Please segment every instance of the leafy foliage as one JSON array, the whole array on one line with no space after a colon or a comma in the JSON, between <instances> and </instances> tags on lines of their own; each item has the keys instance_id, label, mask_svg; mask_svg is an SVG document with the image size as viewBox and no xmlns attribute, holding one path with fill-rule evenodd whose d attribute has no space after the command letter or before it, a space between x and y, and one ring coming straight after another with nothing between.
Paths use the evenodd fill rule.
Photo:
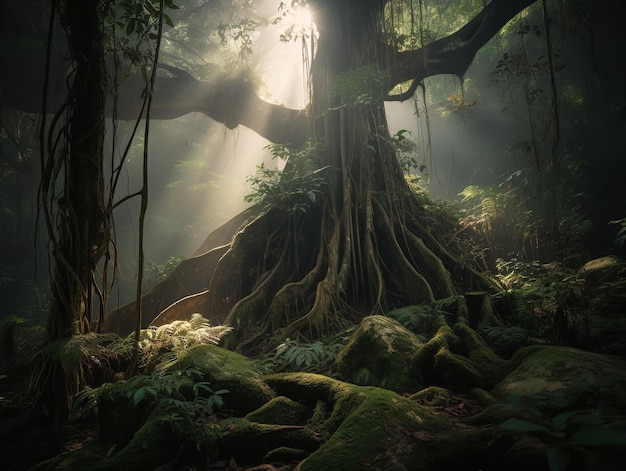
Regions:
<instances>
[{"instance_id":1,"label":"leafy foliage","mask_svg":"<svg viewBox=\"0 0 626 471\"><path fill-rule=\"evenodd\" d=\"M427 193L429 179L428 168L425 162L425 157L419 155L417 143L410 136L411 132L405 129L401 129L391 136L391 141L396 153L400 166L411 189L416 193Z\"/></svg>"},{"instance_id":2,"label":"leafy foliage","mask_svg":"<svg viewBox=\"0 0 626 471\"><path fill-rule=\"evenodd\" d=\"M147 260L144 268L144 278L146 286L151 286L158 283L163 280L168 276L169 276L185 257L179 256L170 256L165 262L159 265L148 261Z\"/></svg>"},{"instance_id":3,"label":"leafy foliage","mask_svg":"<svg viewBox=\"0 0 626 471\"><path fill-rule=\"evenodd\" d=\"M280 41L284 43L300 40L308 40L315 37L317 33L315 25L312 23L307 24L296 21L299 17L306 16L299 14L301 10L309 9L305 1L299 0L292 0L289 5L285 2L280 2L278 9L279 15L273 20L273 24L283 23L287 22L288 25L286 30L280 34Z\"/></svg>"},{"instance_id":4,"label":"leafy foliage","mask_svg":"<svg viewBox=\"0 0 626 471\"><path fill-rule=\"evenodd\" d=\"M254 33L258 24L258 22L248 17L244 17L233 23L221 23L217 29L217 32L223 45L229 45L233 48L239 51L238 54L240 59L244 59L253 53Z\"/></svg>"},{"instance_id":5,"label":"leafy foliage","mask_svg":"<svg viewBox=\"0 0 626 471\"><path fill-rule=\"evenodd\" d=\"M216 441L222 438L222 429L234 419L221 420L215 415L225 405L224 396L230 392L226 389L213 390L208 382L200 380L201 372L192 368L182 369L158 370L149 375L139 375L121 383L122 394L136 410L141 405L147 405L149 410L157 406L166 408L170 412L162 419L168 421L174 432L183 437L190 438L194 441L198 450L203 450L210 454L216 451ZM76 396L75 412L82 417L100 413L99 405L102 401L112 399L111 394L119 394L119 383L115 393L109 383L95 389L86 388Z\"/></svg>"},{"instance_id":6,"label":"leafy foliage","mask_svg":"<svg viewBox=\"0 0 626 471\"><path fill-rule=\"evenodd\" d=\"M501 434L515 437L510 451L526 447L541 447L545 450L547 462L551 471L564 471L573 456L582 455L587 461L596 465L593 469L601 469L602 447L611 446L626 446L626 426L625 417L615 416L608 416L591 409L570 410L553 415L544 413L538 408L525 404L519 397L511 397L506 408L519 414L523 418L512 418L502 423L499 429ZM532 442L522 439L528 437L532 438Z\"/></svg>"},{"instance_id":7,"label":"leafy foliage","mask_svg":"<svg viewBox=\"0 0 626 471\"><path fill-rule=\"evenodd\" d=\"M105 21L104 31L107 38L107 47L114 52L121 52L124 59L128 60L131 65L139 67L145 81L148 82L148 68L151 64L154 56L153 45L158 35L158 26L161 18L166 25L174 28L174 23L167 13L160 11L160 0L122 0L115 3L114 8L107 8L104 15ZM165 0L164 7L173 10L180 9L172 0Z\"/></svg>"},{"instance_id":8,"label":"leafy foliage","mask_svg":"<svg viewBox=\"0 0 626 471\"><path fill-rule=\"evenodd\" d=\"M152 326L142 331L139 344L140 354L140 365L154 367L161 363L160 369L167 364L169 360L186 349L199 344L212 344L217 345L222 338L231 331L231 327L222 325L212 326L208 320L196 313L192 315L190 321L177 321L157 327Z\"/></svg>"},{"instance_id":9,"label":"leafy foliage","mask_svg":"<svg viewBox=\"0 0 626 471\"><path fill-rule=\"evenodd\" d=\"M322 147L318 145L314 146L309 143L303 150L295 151L283 145L271 145L267 147L271 151L272 159L286 161L285 167L282 171L278 169L270 169L262 163L257 168L256 175L247 177L247 182L252 186L252 192L245 196L245 201L257 203L264 211L274 208L289 213L305 212L319 201L323 195L327 185L327 180L325 176L328 166L320 166L322 151Z\"/></svg>"},{"instance_id":10,"label":"leafy foliage","mask_svg":"<svg viewBox=\"0 0 626 471\"><path fill-rule=\"evenodd\" d=\"M459 194L463 198L460 204L462 215L460 222L463 229L471 232L477 241L487 246L496 257L509 258L517 258L527 261L541 260L548 261L559 260L562 264L574 265L579 262L585 240L591 228L591 221L581 213L578 207L563 208L559 215L545 216L543 209L532 204L522 195L527 191L528 179L521 170L511 175L502 183L485 187L470 185Z\"/></svg>"},{"instance_id":11,"label":"leafy foliage","mask_svg":"<svg viewBox=\"0 0 626 471\"><path fill-rule=\"evenodd\" d=\"M388 76L388 72L380 70L376 65L369 65L357 69L349 70L338 75L335 80L331 90L331 94L336 97L341 98L341 103L338 107L333 107L332 111L346 107L375 105L383 102L385 95L386 85L389 81Z\"/></svg>"},{"instance_id":12,"label":"leafy foliage","mask_svg":"<svg viewBox=\"0 0 626 471\"><path fill-rule=\"evenodd\" d=\"M342 342L335 342L325 343L320 341L316 341L312 343L304 343L294 339L288 339L276 348L273 356L270 361L272 370L277 372L282 371L304 371L323 372L330 367L342 346Z\"/></svg>"},{"instance_id":13,"label":"leafy foliage","mask_svg":"<svg viewBox=\"0 0 626 471\"><path fill-rule=\"evenodd\" d=\"M115 334L109 333L102 334L93 332L89 332L82 335L75 335L68 339L58 342L51 347L56 353L65 372L72 376L77 375L83 384L91 384L98 378L112 377L115 372L119 370L120 365L128 361L132 354L132 341L128 339L123 339Z\"/></svg>"},{"instance_id":14,"label":"leafy foliage","mask_svg":"<svg viewBox=\"0 0 626 471\"><path fill-rule=\"evenodd\" d=\"M529 334L548 338L555 343L576 346L586 346L591 339L589 300L583 285L574 275L559 264L544 265L537 263L525 263L514 260L507 262L500 259L497 262L499 272L498 277L505 288L518 291L524 301L520 305L516 305L521 327L527 330Z\"/></svg>"}]
</instances>

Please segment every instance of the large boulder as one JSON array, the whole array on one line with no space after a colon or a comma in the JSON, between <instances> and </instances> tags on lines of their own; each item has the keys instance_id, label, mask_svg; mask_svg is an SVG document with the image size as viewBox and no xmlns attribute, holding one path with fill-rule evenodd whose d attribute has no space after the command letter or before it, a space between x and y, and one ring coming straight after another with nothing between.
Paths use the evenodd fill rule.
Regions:
<instances>
[{"instance_id":1,"label":"large boulder","mask_svg":"<svg viewBox=\"0 0 626 471\"><path fill-rule=\"evenodd\" d=\"M337 357L334 368L343 380L356 384L377 386L397 392L413 392L420 389L422 385L420 378L411 375L411 359L415 353L423 344L413 333L391 318L374 314L363 319L353 334L349 342L340 352Z\"/></svg>"},{"instance_id":2,"label":"large boulder","mask_svg":"<svg viewBox=\"0 0 626 471\"><path fill-rule=\"evenodd\" d=\"M528 402L542 403L542 406L553 405L560 410L592 408L610 413L626 414L626 362L620 357L604 355L568 347L548 346L531 346L520 350L511 360L512 371L491 391L497 398L504 399L511 396L522 397Z\"/></svg>"},{"instance_id":3,"label":"large boulder","mask_svg":"<svg viewBox=\"0 0 626 471\"><path fill-rule=\"evenodd\" d=\"M250 412L260 407L271 399L274 395L270 388L265 384L253 361L235 352L211 344L203 344L188 349L171 368L177 368L198 370L204 381L208 382L213 391L224 389L229 390L224 399L227 408L243 414Z\"/></svg>"}]
</instances>

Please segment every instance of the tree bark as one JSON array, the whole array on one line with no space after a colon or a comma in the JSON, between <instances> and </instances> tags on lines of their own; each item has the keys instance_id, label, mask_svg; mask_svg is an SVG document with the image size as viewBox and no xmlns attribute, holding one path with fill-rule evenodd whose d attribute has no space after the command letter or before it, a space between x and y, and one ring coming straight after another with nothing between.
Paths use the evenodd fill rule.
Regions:
<instances>
[{"instance_id":1,"label":"tree bark","mask_svg":"<svg viewBox=\"0 0 626 471\"><path fill-rule=\"evenodd\" d=\"M48 341L53 345L75 334L89 331L92 320L93 294L93 278L96 265L106 251L109 238L104 199L103 158L103 146L105 127L105 94L106 76L104 64L104 47L97 0L67 0L64 13L70 32L68 39L74 63L74 68L67 106L57 112L68 119L66 130L62 131L67 138L67 148L49 148L42 180L42 191L55 264L52 285L52 303L48 319ZM56 424L68 417L69 399L78 386L78 371L65 371L61 365L60 354L43 358L42 377L38 399L40 409L47 408ZM60 182L64 187L57 201L57 190ZM65 176L58 170L64 168Z\"/></svg>"}]
</instances>

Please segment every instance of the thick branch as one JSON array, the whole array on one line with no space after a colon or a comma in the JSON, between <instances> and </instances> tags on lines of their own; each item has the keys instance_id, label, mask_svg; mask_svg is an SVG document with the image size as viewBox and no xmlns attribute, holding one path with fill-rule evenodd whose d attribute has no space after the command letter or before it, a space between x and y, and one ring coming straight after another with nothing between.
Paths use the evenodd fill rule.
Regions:
<instances>
[{"instance_id":1,"label":"thick branch","mask_svg":"<svg viewBox=\"0 0 626 471\"><path fill-rule=\"evenodd\" d=\"M435 41L419 49L397 53L391 72L391 88L408 81L414 81L409 93L387 97L390 101L406 99L413 95L417 84L427 77L442 74L451 74L459 76L463 76L479 49L483 46L505 25L517 14L537 0L492 0L481 12L462 28L453 34Z\"/></svg>"},{"instance_id":2,"label":"thick branch","mask_svg":"<svg viewBox=\"0 0 626 471\"><path fill-rule=\"evenodd\" d=\"M161 66L174 75L170 77L158 77L155 86L155 94L151 114L153 119L172 119L193 112L202 113L223 124L230 129L240 125L246 126L272 142L297 146L304 142L307 126L307 119L303 112L269 103L258 97L247 80L217 77L208 81L199 81L186 72L167 66ZM118 119L135 119L140 111L141 101L142 79L138 77L130 77L118 89Z\"/></svg>"}]
</instances>

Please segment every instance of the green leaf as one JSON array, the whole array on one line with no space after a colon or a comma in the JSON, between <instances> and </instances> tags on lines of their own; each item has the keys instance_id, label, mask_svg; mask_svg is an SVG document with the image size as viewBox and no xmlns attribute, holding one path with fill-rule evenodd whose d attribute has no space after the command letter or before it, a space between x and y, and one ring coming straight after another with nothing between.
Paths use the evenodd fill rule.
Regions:
<instances>
[{"instance_id":1,"label":"green leaf","mask_svg":"<svg viewBox=\"0 0 626 471\"><path fill-rule=\"evenodd\" d=\"M171 18L167 14L163 13L163 19L166 24L171 27L174 27L174 24Z\"/></svg>"},{"instance_id":2,"label":"green leaf","mask_svg":"<svg viewBox=\"0 0 626 471\"><path fill-rule=\"evenodd\" d=\"M126 35L130 35L134 32L136 27L136 23L134 19L131 18L126 26Z\"/></svg>"},{"instance_id":3,"label":"green leaf","mask_svg":"<svg viewBox=\"0 0 626 471\"><path fill-rule=\"evenodd\" d=\"M618 429L604 424L603 426L587 427L577 431L567 440L567 444L573 446L593 446L616 445L626 445L626 430L622 429Z\"/></svg>"},{"instance_id":4,"label":"green leaf","mask_svg":"<svg viewBox=\"0 0 626 471\"><path fill-rule=\"evenodd\" d=\"M569 423L571 418L580 415L580 411L571 411L563 413L556 416L552 421L553 429L561 431L565 429Z\"/></svg>"},{"instance_id":5,"label":"green leaf","mask_svg":"<svg viewBox=\"0 0 626 471\"><path fill-rule=\"evenodd\" d=\"M133 402L135 406L138 405L141 401L145 399L146 393L146 389L144 388L139 388L133 395Z\"/></svg>"},{"instance_id":6,"label":"green leaf","mask_svg":"<svg viewBox=\"0 0 626 471\"><path fill-rule=\"evenodd\" d=\"M220 409L223 407L224 403L224 402L223 398L219 395L214 395L213 398L214 403L217 408Z\"/></svg>"}]
</instances>

